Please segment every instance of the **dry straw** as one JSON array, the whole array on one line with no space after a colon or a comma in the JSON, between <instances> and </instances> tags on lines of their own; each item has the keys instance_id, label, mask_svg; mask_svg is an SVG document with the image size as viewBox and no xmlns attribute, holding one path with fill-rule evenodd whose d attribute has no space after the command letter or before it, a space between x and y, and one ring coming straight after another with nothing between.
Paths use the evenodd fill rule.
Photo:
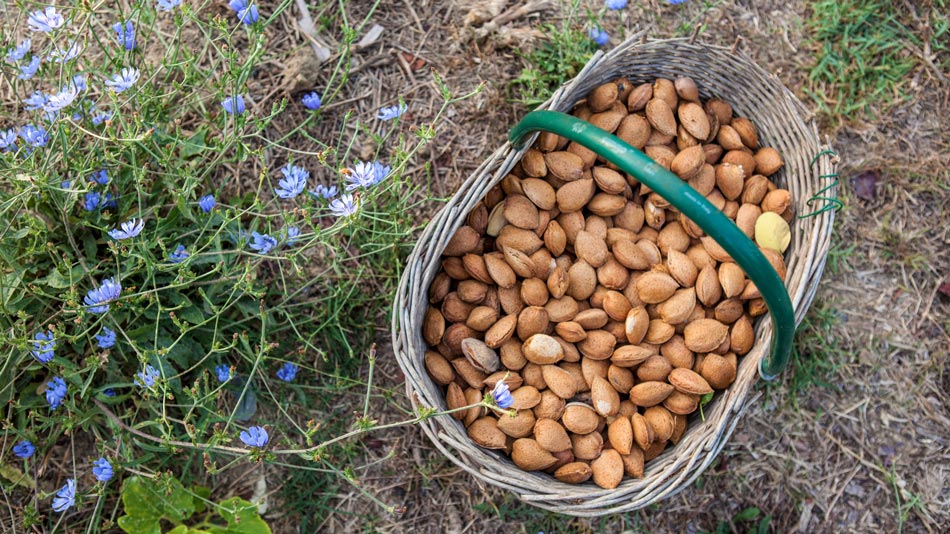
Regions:
<instances>
[{"instance_id":1,"label":"dry straw","mask_svg":"<svg viewBox=\"0 0 950 534\"><path fill-rule=\"evenodd\" d=\"M719 97L730 103L738 114L749 118L756 124L763 144L778 149L785 161L785 167L774 178L791 193L795 214L814 213L824 200L808 202L815 197L834 197L834 189L822 192L835 170L829 147L821 146L811 114L777 78L734 50L680 40L643 41L634 37L612 51L595 55L578 76L538 108L567 112L596 86L622 76L637 84L660 77L672 79L687 75L698 84L702 98ZM515 493L525 502L549 510L577 516L596 516L640 509L677 493L695 480L723 448L745 408L758 397L753 391L761 359L768 355L772 326L767 315L757 323L755 347L740 361L736 382L705 408L705 420L693 414L689 428L681 441L648 464L643 479L626 479L617 489L602 489L589 482L578 486L564 483L545 473L521 471L503 454L476 446L468 437L462 424L446 414L423 421L422 428L442 454L477 478ZM440 268L440 254L465 217L490 188L501 181L523 154L507 143L498 149L471 175L423 233L411 255L397 294L392 325L395 355L406 376L407 395L414 407L446 408L442 388L431 380L422 361L427 347L421 335L422 320L428 304L427 289ZM794 221L792 243L786 255L787 273L786 285L795 310L796 322L800 322L813 298L827 257L834 214L830 209Z\"/></svg>"}]
</instances>

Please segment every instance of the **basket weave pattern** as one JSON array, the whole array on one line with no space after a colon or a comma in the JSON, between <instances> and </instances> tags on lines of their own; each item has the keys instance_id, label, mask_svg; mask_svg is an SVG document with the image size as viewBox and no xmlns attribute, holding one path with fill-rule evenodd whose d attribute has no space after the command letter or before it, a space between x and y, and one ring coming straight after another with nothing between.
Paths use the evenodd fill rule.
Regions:
<instances>
[{"instance_id":1,"label":"basket weave pattern","mask_svg":"<svg viewBox=\"0 0 950 534\"><path fill-rule=\"evenodd\" d=\"M716 96L730 103L738 114L754 121L763 144L778 149L786 165L774 178L790 191L795 214L806 214L819 207L807 204L826 184L821 177L833 173L831 158L815 158L822 151L811 115L777 79L741 55L727 49L675 40L641 42L633 38L610 52L596 54L578 76L538 108L570 112L575 102L603 83L624 76L636 84L655 79L688 76L698 84L703 100ZM523 472L501 453L481 448L469 439L462 424L446 414L422 422L423 430L444 455L477 478L516 493L523 501L548 510L579 516L593 516L635 510L672 495L690 484L713 460L729 438L743 410L755 399L752 389L757 380L759 362L768 355L772 326L767 315L757 322L755 347L740 360L736 381L704 408L705 421L694 415L681 441L647 464L643 479L625 479L619 487L608 491L589 483L574 485L563 483L543 472ZM392 327L395 355L406 376L406 391L413 406L446 409L443 389L431 380L422 361L427 347L421 335L422 319L428 305L427 289L440 268L440 254L468 213L494 185L500 182L524 153L506 143L477 168L421 235L410 258L398 291ZM795 311L796 323L801 321L814 296L827 255L835 211L830 210L792 222L792 243L785 256L787 267L786 286Z\"/></svg>"}]
</instances>

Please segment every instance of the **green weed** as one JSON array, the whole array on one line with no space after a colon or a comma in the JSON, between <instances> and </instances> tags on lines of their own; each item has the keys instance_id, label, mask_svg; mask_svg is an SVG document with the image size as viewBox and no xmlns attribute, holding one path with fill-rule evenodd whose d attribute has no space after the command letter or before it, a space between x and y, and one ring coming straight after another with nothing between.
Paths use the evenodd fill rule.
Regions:
<instances>
[{"instance_id":1,"label":"green weed","mask_svg":"<svg viewBox=\"0 0 950 534\"><path fill-rule=\"evenodd\" d=\"M588 33L588 29L577 26L580 1L574 0L566 8L566 17L559 25L543 24L540 28L545 40L532 50L521 56L527 64L518 76L507 85L512 99L532 109L547 100L557 89L576 76L597 49L597 45L591 39ZM590 19L596 19L595 15L590 15Z\"/></svg>"},{"instance_id":2,"label":"green weed","mask_svg":"<svg viewBox=\"0 0 950 534\"><path fill-rule=\"evenodd\" d=\"M921 36L916 33L908 15L898 3L880 0L822 0L811 5L811 15L805 23L811 35L810 43L816 54L805 91L814 101L825 118L834 126L854 120L867 119L907 100L912 94L909 88L911 73L922 64L914 50L921 50L924 46ZM946 13L947 2L939 0L932 6L938 17L926 45L935 53L946 48L947 20L938 13Z\"/></svg>"},{"instance_id":3,"label":"green weed","mask_svg":"<svg viewBox=\"0 0 950 534\"><path fill-rule=\"evenodd\" d=\"M810 389L817 387L833 389L837 387L830 379L838 368L845 364L851 357L850 349L844 346L837 331L840 321L839 312L828 303L822 302L814 302L796 331L794 344L789 364L783 372L779 381L765 383L765 390L767 394L775 387L781 387L785 390L788 401L793 407L797 407L799 399L803 398Z\"/></svg>"}]
</instances>

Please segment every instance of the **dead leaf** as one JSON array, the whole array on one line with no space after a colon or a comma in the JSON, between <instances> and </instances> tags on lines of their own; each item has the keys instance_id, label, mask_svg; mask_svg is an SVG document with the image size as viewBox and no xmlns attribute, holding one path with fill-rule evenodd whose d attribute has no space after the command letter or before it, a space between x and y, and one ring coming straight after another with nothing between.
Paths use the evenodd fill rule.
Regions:
<instances>
[{"instance_id":1,"label":"dead leaf","mask_svg":"<svg viewBox=\"0 0 950 534\"><path fill-rule=\"evenodd\" d=\"M402 57L406 63L412 71L417 71L421 69L427 65L427 62L423 59L419 57L409 53L405 52L401 52Z\"/></svg>"},{"instance_id":2,"label":"dead leaf","mask_svg":"<svg viewBox=\"0 0 950 534\"><path fill-rule=\"evenodd\" d=\"M944 282L939 286L938 291L945 296L950 297L950 280Z\"/></svg>"},{"instance_id":3,"label":"dead leaf","mask_svg":"<svg viewBox=\"0 0 950 534\"><path fill-rule=\"evenodd\" d=\"M876 170L868 170L855 175L852 179L856 197L869 202L876 200L876 190L877 184L880 179L880 171Z\"/></svg>"}]
</instances>

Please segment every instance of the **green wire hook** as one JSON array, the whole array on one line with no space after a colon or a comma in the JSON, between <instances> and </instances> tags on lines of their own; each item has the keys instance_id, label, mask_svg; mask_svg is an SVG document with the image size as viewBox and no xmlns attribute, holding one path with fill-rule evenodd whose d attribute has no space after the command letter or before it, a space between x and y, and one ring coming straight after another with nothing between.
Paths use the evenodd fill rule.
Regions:
<instances>
[{"instance_id":1,"label":"green wire hook","mask_svg":"<svg viewBox=\"0 0 950 534\"><path fill-rule=\"evenodd\" d=\"M634 177L672 204L684 215L697 224L711 237L716 240L743 269L759 290L768 307L774 326L770 355L761 361L759 372L763 380L772 380L785 368L791 353L795 329L794 312L785 285L771 265L754 244L733 222L688 184L635 148L604 130L570 115L552 111L541 110L529 113L510 132L509 139L516 148L522 147L531 134L538 131L548 131L576 142L589 149Z\"/></svg>"}]
</instances>

